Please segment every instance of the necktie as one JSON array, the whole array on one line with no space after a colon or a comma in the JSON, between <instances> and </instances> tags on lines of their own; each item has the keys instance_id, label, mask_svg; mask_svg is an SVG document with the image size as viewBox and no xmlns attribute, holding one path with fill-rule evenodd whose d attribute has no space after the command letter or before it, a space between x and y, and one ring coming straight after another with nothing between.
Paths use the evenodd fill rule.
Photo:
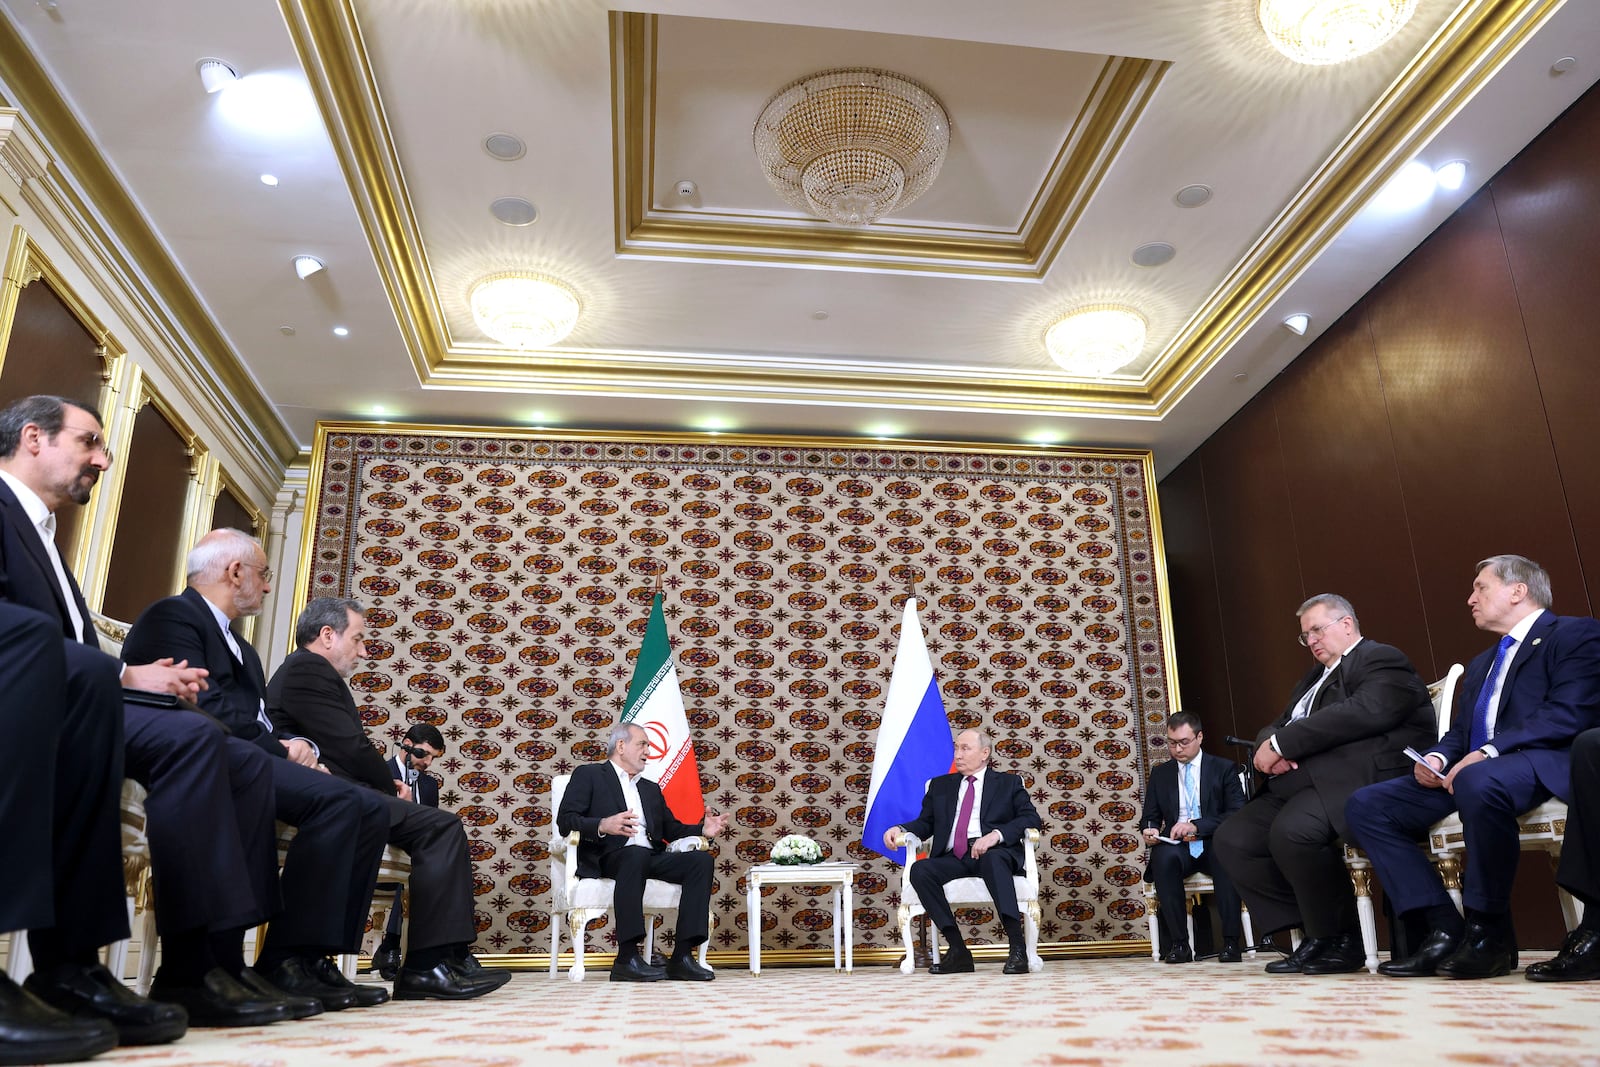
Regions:
<instances>
[{"instance_id":1,"label":"necktie","mask_svg":"<svg viewBox=\"0 0 1600 1067\"><path fill-rule=\"evenodd\" d=\"M1475 750L1489 742L1488 715L1491 699L1508 651L1515 641L1509 634L1502 637L1498 644L1493 662L1480 690L1475 704L1469 737L1469 748Z\"/></svg>"},{"instance_id":2,"label":"necktie","mask_svg":"<svg viewBox=\"0 0 1600 1067\"><path fill-rule=\"evenodd\" d=\"M1194 762L1184 764L1185 778L1185 786L1191 807L1188 816L1191 822L1199 818L1199 803L1195 777ZM1202 842L1197 839L1189 843L1189 850L1192 857L1200 856L1204 847Z\"/></svg>"},{"instance_id":3,"label":"necktie","mask_svg":"<svg viewBox=\"0 0 1600 1067\"><path fill-rule=\"evenodd\" d=\"M964 778L967 786L957 817L952 849L957 858L965 858L968 848L967 831L973 810L975 793L975 776L969 775Z\"/></svg>"}]
</instances>

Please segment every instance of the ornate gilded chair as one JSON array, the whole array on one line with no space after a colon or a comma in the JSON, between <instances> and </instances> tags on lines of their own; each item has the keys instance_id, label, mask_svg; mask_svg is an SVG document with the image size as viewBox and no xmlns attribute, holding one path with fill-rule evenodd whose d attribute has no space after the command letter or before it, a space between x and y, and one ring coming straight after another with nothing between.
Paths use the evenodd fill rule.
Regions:
<instances>
[{"instance_id":1,"label":"ornate gilded chair","mask_svg":"<svg viewBox=\"0 0 1600 1067\"><path fill-rule=\"evenodd\" d=\"M552 835L549 845L552 895L550 975L558 974L562 923L568 924L573 956L569 977L574 982L582 981L585 974L585 933L588 923L612 910L615 884L611 878L579 878L577 852L581 835L577 831L561 836L555 826L555 819L571 775L556 775L551 782ZM653 916L677 912L681 898L680 885L649 878L645 883L644 902L646 937L643 953L647 959L653 954L654 934ZM689 837L673 842L670 849L677 851L706 850L708 846L704 837ZM707 966L709 940L698 947L698 958L702 966ZM711 915L711 926L715 925L714 910Z\"/></svg>"},{"instance_id":2,"label":"ornate gilded chair","mask_svg":"<svg viewBox=\"0 0 1600 1067\"><path fill-rule=\"evenodd\" d=\"M1025 872L1014 877L1017 899L1022 908L1030 973L1041 971L1044 965L1037 949L1040 923L1039 884L1037 849L1040 833L1036 828L1025 831ZM911 974L915 968L911 920L926 912L910 880L910 872L924 843L914 835L906 833L902 842L906 851L906 862L902 870L898 917L905 955L899 967L903 974ZM993 900L981 877L973 876L953 880L944 886L946 898L953 909L963 906L993 906ZM940 959L938 930L930 930L933 961Z\"/></svg>"},{"instance_id":3,"label":"ornate gilded chair","mask_svg":"<svg viewBox=\"0 0 1600 1067\"><path fill-rule=\"evenodd\" d=\"M1200 896L1216 892L1213 879L1207 874L1197 872L1183 879L1184 897L1177 905L1185 908L1189 942L1192 946L1195 940L1193 916L1191 906L1198 905ZM1160 961L1158 912L1162 904L1152 883L1144 883L1144 893L1147 903L1147 915L1153 960ZM1256 944L1248 908L1241 905L1241 917L1246 953L1253 958L1256 954Z\"/></svg>"}]
</instances>

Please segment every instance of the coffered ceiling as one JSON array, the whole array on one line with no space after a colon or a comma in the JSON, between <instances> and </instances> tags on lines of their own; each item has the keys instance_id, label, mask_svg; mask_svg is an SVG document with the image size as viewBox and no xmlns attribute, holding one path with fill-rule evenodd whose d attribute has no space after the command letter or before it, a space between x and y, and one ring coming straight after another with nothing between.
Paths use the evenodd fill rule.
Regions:
<instances>
[{"instance_id":1,"label":"coffered ceiling","mask_svg":"<svg viewBox=\"0 0 1600 1067\"><path fill-rule=\"evenodd\" d=\"M585 0L3 0L3 96L37 119L59 159L138 256L170 259L169 299L192 306L222 342L211 361L245 371L302 447L321 418L597 429L685 430L1154 447L1163 470L1193 449L1595 79L1600 10L1585 0L1424 0L1400 35L1370 55L1335 67L1297 66L1265 41L1251 0L812 0L688 0L613 8ZM792 80L825 68L858 65L893 70L926 86L950 114L950 156L930 190L907 209L867 228L842 227L798 214L766 185L751 146L752 125L767 99ZM582 301L577 329L549 351L512 350L482 335L471 317L467 290L481 276L524 269L563 279ZM1150 324L1143 356L1108 380L1071 379L1046 354L1043 332L1070 309L1105 301L1136 308ZM1467 184L1400 211L1373 202L1387 181L1411 160L1468 162ZM194 68L201 57L223 58L242 80L208 97ZM240 125L237 103L276 77L289 92ZM490 204L508 196L531 202L538 218L523 227L497 221ZM520 139L526 154L503 162L483 145L495 133ZM1176 254L1162 266L1136 266L1135 247L1169 243ZM1190 209L1174 198L1186 185L1208 186L1210 200ZM88 160L103 160L126 199L98 185ZM327 269L299 281L293 255L316 255ZM1280 325L1292 311L1312 316L1304 338Z\"/></svg>"}]
</instances>

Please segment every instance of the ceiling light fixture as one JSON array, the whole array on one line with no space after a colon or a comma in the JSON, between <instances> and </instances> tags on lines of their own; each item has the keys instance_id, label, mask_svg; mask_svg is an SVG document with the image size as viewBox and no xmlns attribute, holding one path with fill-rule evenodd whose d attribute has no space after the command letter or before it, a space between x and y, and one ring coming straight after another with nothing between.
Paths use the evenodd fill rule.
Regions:
<instances>
[{"instance_id":1,"label":"ceiling light fixture","mask_svg":"<svg viewBox=\"0 0 1600 1067\"><path fill-rule=\"evenodd\" d=\"M1270 42L1284 55L1295 62L1308 65L1327 65L1345 62L1374 51L1392 38L1410 20L1418 0L1260 0L1258 12L1261 25Z\"/></svg>"},{"instance_id":2,"label":"ceiling light fixture","mask_svg":"<svg viewBox=\"0 0 1600 1067\"><path fill-rule=\"evenodd\" d=\"M1296 335L1304 336L1310 324L1310 316L1305 313L1295 313L1283 319L1283 326Z\"/></svg>"},{"instance_id":3,"label":"ceiling light fixture","mask_svg":"<svg viewBox=\"0 0 1600 1067\"><path fill-rule=\"evenodd\" d=\"M206 94L216 94L239 80L236 72L228 63L216 58L202 58L195 65Z\"/></svg>"},{"instance_id":4,"label":"ceiling light fixture","mask_svg":"<svg viewBox=\"0 0 1600 1067\"><path fill-rule=\"evenodd\" d=\"M293 256L293 265L298 278L304 280L325 269L325 264L319 258L306 254Z\"/></svg>"},{"instance_id":5,"label":"ceiling light fixture","mask_svg":"<svg viewBox=\"0 0 1600 1067\"><path fill-rule=\"evenodd\" d=\"M473 319L484 334L509 346L525 349L543 348L558 343L569 335L577 323L581 306L576 294L563 283L538 275L519 272L501 272L483 278L472 286L469 297Z\"/></svg>"},{"instance_id":6,"label":"ceiling light fixture","mask_svg":"<svg viewBox=\"0 0 1600 1067\"><path fill-rule=\"evenodd\" d=\"M1072 376L1098 378L1110 375L1139 357L1144 347L1147 325L1143 316L1129 308L1110 305L1096 305L1074 311L1050 327L1045 336L1046 347L1053 360Z\"/></svg>"},{"instance_id":7,"label":"ceiling light fixture","mask_svg":"<svg viewBox=\"0 0 1600 1067\"><path fill-rule=\"evenodd\" d=\"M1397 213L1412 210L1428 202L1437 187L1437 181L1433 169L1424 163L1414 160L1404 165L1379 191L1372 202L1377 210L1388 213Z\"/></svg>"},{"instance_id":8,"label":"ceiling light fixture","mask_svg":"<svg viewBox=\"0 0 1600 1067\"><path fill-rule=\"evenodd\" d=\"M265 173L260 175L260 179L261 183L270 187L276 187L279 183L278 177L272 174Z\"/></svg>"},{"instance_id":9,"label":"ceiling light fixture","mask_svg":"<svg viewBox=\"0 0 1600 1067\"><path fill-rule=\"evenodd\" d=\"M350 332L348 328L341 326L334 327L332 332L339 337L346 337Z\"/></svg>"},{"instance_id":10,"label":"ceiling light fixture","mask_svg":"<svg viewBox=\"0 0 1600 1067\"><path fill-rule=\"evenodd\" d=\"M864 226L915 201L937 177L949 146L949 119L943 107L924 87L894 72L868 68L837 68L816 73L785 86L767 102L754 125L753 140L757 159L769 183L784 200L797 208L842 225Z\"/></svg>"},{"instance_id":11,"label":"ceiling light fixture","mask_svg":"<svg viewBox=\"0 0 1600 1067\"><path fill-rule=\"evenodd\" d=\"M1459 190L1464 185L1468 167L1467 162L1463 160L1453 160L1439 166L1434 173L1438 185L1445 190L1454 191Z\"/></svg>"}]
</instances>

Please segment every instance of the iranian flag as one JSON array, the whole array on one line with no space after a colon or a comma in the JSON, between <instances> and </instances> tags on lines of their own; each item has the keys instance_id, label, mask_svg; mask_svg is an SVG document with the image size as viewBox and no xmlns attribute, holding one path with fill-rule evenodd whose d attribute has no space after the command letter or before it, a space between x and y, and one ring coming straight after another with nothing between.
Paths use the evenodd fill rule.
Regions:
<instances>
[{"instance_id":1,"label":"iranian flag","mask_svg":"<svg viewBox=\"0 0 1600 1067\"><path fill-rule=\"evenodd\" d=\"M659 784L668 807L681 823L699 823L705 814L697 765L664 616L661 592L655 593L644 639L630 682L621 721L641 726L648 736L649 754L644 776Z\"/></svg>"}]
</instances>

